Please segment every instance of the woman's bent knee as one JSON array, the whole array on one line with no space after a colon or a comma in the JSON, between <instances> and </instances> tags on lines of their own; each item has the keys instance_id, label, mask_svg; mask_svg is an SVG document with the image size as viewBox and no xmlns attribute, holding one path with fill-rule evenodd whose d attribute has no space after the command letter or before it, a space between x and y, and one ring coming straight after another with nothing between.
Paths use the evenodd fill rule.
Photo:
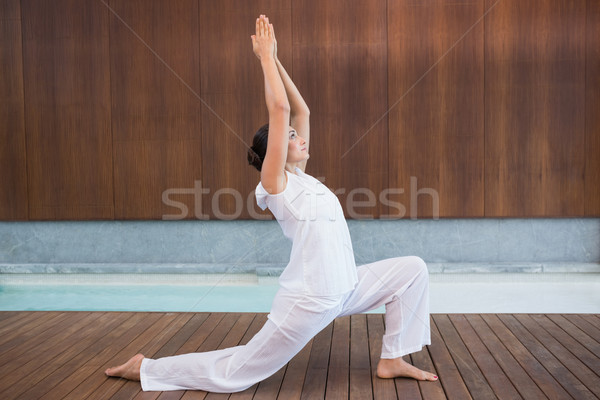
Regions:
<instances>
[{"instance_id":1,"label":"woman's bent knee","mask_svg":"<svg viewBox=\"0 0 600 400\"><path fill-rule=\"evenodd\" d=\"M428 275L428 272L427 265L424 260L420 257L416 256L409 256L407 257L409 260L408 265L409 265L415 270L415 274L418 275L425 274L423 275Z\"/></svg>"}]
</instances>

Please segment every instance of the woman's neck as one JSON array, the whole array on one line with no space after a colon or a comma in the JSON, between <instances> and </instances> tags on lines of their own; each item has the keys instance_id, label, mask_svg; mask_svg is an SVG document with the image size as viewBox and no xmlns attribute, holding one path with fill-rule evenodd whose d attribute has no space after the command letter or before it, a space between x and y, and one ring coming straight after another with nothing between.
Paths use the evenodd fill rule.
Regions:
<instances>
[{"instance_id":1,"label":"woman's neck","mask_svg":"<svg viewBox=\"0 0 600 400\"><path fill-rule=\"evenodd\" d=\"M291 173L295 174L295 172L297 164L295 163L286 163L284 169Z\"/></svg>"}]
</instances>

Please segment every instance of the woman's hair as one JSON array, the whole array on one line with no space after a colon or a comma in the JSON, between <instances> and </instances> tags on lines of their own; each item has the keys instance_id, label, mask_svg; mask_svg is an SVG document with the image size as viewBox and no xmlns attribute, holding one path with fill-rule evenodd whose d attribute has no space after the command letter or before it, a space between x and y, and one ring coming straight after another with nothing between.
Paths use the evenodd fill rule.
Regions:
<instances>
[{"instance_id":1,"label":"woman's hair","mask_svg":"<svg viewBox=\"0 0 600 400\"><path fill-rule=\"evenodd\" d=\"M252 145L249 149L247 154L248 162L249 164L254 166L258 171L261 171L262 166L267 150L268 136L269 124L267 123L258 129L254 136Z\"/></svg>"}]
</instances>

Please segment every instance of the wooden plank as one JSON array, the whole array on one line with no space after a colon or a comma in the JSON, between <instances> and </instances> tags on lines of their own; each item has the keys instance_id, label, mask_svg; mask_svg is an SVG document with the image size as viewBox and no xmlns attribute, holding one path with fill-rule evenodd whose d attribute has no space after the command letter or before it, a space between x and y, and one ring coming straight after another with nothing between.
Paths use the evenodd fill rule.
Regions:
<instances>
[{"instance_id":1,"label":"wooden plank","mask_svg":"<svg viewBox=\"0 0 600 400\"><path fill-rule=\"evenodd\" d=\"M192 139L182 140L161 140L142 139L130 141L125 140L115 141L115 201L115 212L118 219L156 219L160 220L193 219L199 217L194 201L196 194L200 197L200 179L201 160L197 157L201 149L201 141ZM141 121L139 129L144 129Z\"/></svg>"},{"instance_id":2,"label":"wooden plank","mask_svg":"<svg viewBox=\"0 0 600 400\"><path fill-rule=\"evenodd\" d=\"M32 319L27 319L24 323L19 325L10 323L10 321L6 322L6 327L12 326L12 329L7 329L7 332L0 333L0 356L5 352L14 348L32 339L38 341L40 340L40 335L46 334L48 327L56 326L69 317L72 314L57 312L49 312L30 316Z\"/></svg>"},{"instance_id":3,"label":"wooden plank","mask_svg":"<svg viewBox=\"0 0 600 400\"><path fill-rule=\"evenodd\" d=\"M217 395L232 400L248 400L254 398L324 398L328 370L332 375L333 363L329 364L330 350L341 339L351 337L344 375L350 376L348 396L360 391L368 398L371 385L374 399L416 398L432 396L458 397L457 393L465 394L464 387L458 391L447 380L452 377L463 382L471 389L468 379L463 371L457 357L468 351L473 359L465 358L465 365L473 366L475 362L498 398L545 398L539 387L550 397L596 398L600 393L600 378L596 373L600 358L578 341L596 341L577 326L582 322L588 331L597 327L587 321L596 315L515 315L485 316L471 315L434 315L432 323L433 344L422 352L412 355L416 367L439 372L441 385L436 390L435 383L401 379L395 382L410 382L417 388L415 396L398 385L400 395L396 395L394 380L382 380L374 376L383 329L382 315L371 314L354 316L341 320L336 333L335 322L322 332L273 378L240 393ZM184 313L170 316L166 313L91 313L98 315L96 322L88 322L84 328L59 339L63 350L25 374L17 368L18 378L6 375L19 384L9 386L3 395L21 399L39 398L46 399L64 398L115 399L204 399L207 394L201 391L175 392L140 392L139 383L104 377L102 372L106 366L114 364L139 350L155 356L168 356L193 343L202 351L246 343L264 324L267 314L202 314ZM548 383L527 376L535 370L529 365L537 360L542 368L542 380L549 375L555 384L566 389L570 394L547 390ZM372 383L360 384L352 382L358 369L363 376L368 365L373 374ZM52 354L53 348L47 338L40 343L32 341L26 355L45 346ZM53 318L41 326L48 328L57 325L69 325L77 321ZM310 390L320 364L322 379ZM84 317L87 313L65 313ZM501 383L510 388L495 389ZM382 397L382 388L391 389ZM365 327L368 334L368 347L365 336ZM519 362L528 368L524 371ZM41 320L45 313L38 313ZM452 368L451 357L456 365Z\"/></svg>"},{"instance_id":4,"label":"wooden plank","mask_svg":"<svg viewBox=\"0 0 600 400\"><path fill-rule=\"evenodd\" d=\"M500 321L496 315L482 315L482 317L506 347L532 378L549 399L562 399L569 398L569 395L562 387L548 372L544 367L529 351L509 329Z\"/></svg>"},{"instance_id":5,"label":"wooden plank","mask_svg":"<svg viewBox=\"0 0 600 400\"><path fill-rule=\"evenodd\" d=\"M24 100L25 106L29 215L30 220L59 220L114 219L111 113L109 38L109 12L106 6L97 0L71 1L21 0L22 24Z\"/></svg>"},{"instance_id":6,"label":"wooden plank","mask_svg":"<svg viewBox=\"0 0 600 400\"><path fill-rule=\"evenodd\" d=\"M229 336L230 338L239 336L239 320L242 314L233 314L229 315L225 313L218 313L217 317L219 316L223 317L219 321L218 325L210 333L198 348L197 352L201 352L217 350L223 348L223 342L226 342L225 346L227 347L227 343L231 343L231 339L225 339ZM164 400L167 399L177 399L181 398L186 399L204 399L211 394L201 390L195 391L178 391L160 393L158 399ZM138 396L141 398L149 398L149 396ZM177 354L182 354L180 349ZM232 331L234 331L233 335L229 335Z\"/></svg>"},{"instance_id":7,"label":"wooden plank","mask_svg":"<svg viewBox=\"0 0 600 400\"><path fill-rule=\"evenodd\" d=\"M584 216L585 134L586 109L585 12L586 2L573 2L569 0L554 0L541 2L499 1L485 19L485 217ZM487 7L491 7L497 0L486 0Z\"/></svg>"},{"instance_id":8,"label":"wooden plank","mask_svg":"<svg viewBox=\"0 0 600 400\"><path fill-rule=\"evenodd\" d=\"M168 357L174 355L182 346L199 328L209 318L210 314L208 313L194 313L188 322L159 350L151 356L154 358Z\"/></svg>"},{"instance_id":9,"label":"wooden plank","mask_svg":"<svg viewBox=\"0 0 600 400\"><path fill-rule=\"evenodd\" d=\"M251 1L223 0L217 1L201 0L198 29L200 40L200 66L202 109L202 151L199 159L202 163L202 186L210 190L210 194L202 198L202 213L213 219L247 219L259 214L271 216L269 212L259 212L254 200L247 206L246 199L253 199L255 188L260 179L260 173L247 163L247 152L257 129L268 121L268 114L265 104L263 75L260 63L251 50L250 35L254 33L255 19L261 14L267 15L274 26L278 44L278 57L291 75L292 71L292 47L291 0L280 1L265 0ZM241 199L231 194L236 192L241 195ZM297 87L305 94L302 86ZM251 209L257 214L249 214ZM226 168L214 168L218 165Z\"/></svg>"},{"instance_id":10,"label":"wooden plank","mask_svg":"<svg viewBox=\"0 0 600 400\"><path fill-rule=\"evenodd\" d=\"M481 315L467 314L466 318L481 340L488 349L499 365L523 398L530 399L541 399L546 397L536 384L528 374L515 359L509 350L502 343L491 328L486 324Z\"/></svg>"},{"instance_id":11,"label":"wooden plank","mask_svg":"<svg viewBox=\"0 0 600 400\"><path fill-rule=\"evenodd\" d=\"M196 352L202 352L215 350L219 348L219 346L228 333L233 327L240 317L240 313L216 313L219 314L223 314L223 317L216 327L202 343ZM181 398L184 400L192 400L205 399L208 394L206 391L186 391Z\"/></svg>"},{"instance_id":12,"label":"wooden plank","mask_svg":"<svg viewBox=\"0 0 600 400\"><path fill-rule=\"evenodd\" d=\"M0 182L0 220L28 220L27 172L26 145L24 110L22 38L20 0L5 0L0 3L0 71L0 103L3 107L0 111L0 125L4 129L0 129L0 165L2 165L2 178Z\"/></svg>"},{"instance_id":13,"label":"wooden plank","mask_svg":"<svg viewBox=\"0 0 600 400\"><path fill-rule=\"evenodd\" d=\"M197 350L197 352L201 352L210 351L218 349L220 344L239 319L241 314L239 313L223 313L224 315L223 319L219 323L207 338L203 341L201 345Z\"/></svg>"},{"instance_id":14,"label":"wooden plank","mask_svg":"<svg viewBox=\"0 0 600 400\"><path fill-rule=\"evenodd\" d=\"M201 351L202 343L209 337L210 337L216 327L219 326L226 315L226 313L213 313L202 325L196 332L176 353L179 354L183 354L191 352ZM172 393L178 393L182 398L187 400L196 399L204 399L209 393L202 391L188 391L184 392L178 391L176 392L170 392L160 393L161 396L179 398ZM257 318L255 318L242 339L242 344L247 337L249 332L256 329ZM134 399L153 399L160 396L154 397L147 392L142 392ZM217 333L217 335L224 334L222 329L222 333Z\"/></svg>"},{"instance_id":15,"label":"wooden plank","mask_svg":"<svg viewBox=\"0 0 600 400\"><path fill-rule=\"evenodd\" d=\"M462 340L452 325L447 315L432 315L431 336L439 338L436 346L430 346L429 350L436 369L439 373L439 378L448 399L467 399L472 398L471 393L476 394L477 399L495 399L494 394Z\"/></svg>"},{"instance_id":16,"label":"wooden plank","mask_svg":"<svg viewBox=\"0 0 600 400\"><path fill-rule=\"evenodd\" d=\"M563 315L553 314L548 314L548 318L549 318L580 343L592 352L593 354L598 355L600 354L600 343L597 341L586 332L570 321Z\"/></svg>"},{"instance_id":17,"label":"wooden plank","mask_svg":"<svg viewBox=\"0 0 600 400\"><path fill-rule=\"evenodd\" d=\"M600 343L600 329L578 315L568 314L564 314L563 317L567 319L581 330L591 337L597 342Z\"/></svg>"},{"instance_id":18,"label":"wooden plank","mask_svg":"<svg viewBox=\"0 0 600 400\"><path fill-rule=\"evenodd\" d=\"M279 369L276 373L259 383L254 396L255 399L265 399L263 400L277 399L280 388L287 369L287 364Z\"/></svg>"},{"instance_id":19,"label":"wooden plank","mask_svg":"<svg viewBox=\"0 0 600 400\"><path fill-rule=\"evenodd\" d=\"M102 383L109 382L117 385L121 385L123 380L116 378L110 378L105 376L103 372L107 367L121 364L137 352L152 339L152 336L162 329L166 329L169 323L173 322L176 316L172 315L167 316L163 313L153 315L153 313L144 313L145 319L150 319L149 323L145 324L141 322L127 332L131 335L126 336L127 340L121 341L115 346L110 346L106 349L98 356L103 362L101 365L96 358L90 359L86 361L82 368L87 373L84 377L80 377L75 383L75 388L63 397L72 399L81 398L88 398Z\"/></svg>"},{"instance_id":20,"label":"wooden plank","mask_svg":"<svg viewBox=\"0 0 600 400\"><path fill-rule=\"evenodd\" d=\"M198 327L194 333L175 353L175 355L197 352L205 341L220 324L226 314L224 313L211 313L207 319Z\"/></svg>"},{"instance_id":21,"label":"wooden plank","mask_svg":"<svg viewBox=\"0 0 600 400\"><path fill-rule=\"evenodd\" d=\"M352 218L375 218L387 213L387 206L378 197L389 186L388 141L387 98L388 82L386 0L373 0L366 2L354 2L351 7L343 1L294 0L291 18L293 49L293 78L311 111L311 156L306 172L316 177L326 177L325 184L338 193L346 215Z\"/></svg>"},{"instance_id":22,"label":"wooden plank","mask_svg":"<svg viewBox=\"0 0 600 400\"><path fill-rule=\"evenodd\" d=\"M371 374L373 393L373 399L378 400L397 399L396 387L393 381L401 381L390 379L381 379L377 377L377 366L380 359L382 342L382 337L384 333L384 323L382 314L367 314L367 325L370 354ZM421 399L419 390L416 381L411 380L412 385L407 385L403 389L402 393L406 395L406 398L417 399Z\"/></svg>"},{"instance_id":23,"label":"wooden plank","mask_svg":"<svg viewBox=\"0 0 600 400\"><path fill-rule=\"evenodd\" d=\"M162 317L152 326L141 334L118 353L105 365L99 365L94 373L86 379L72 392L64 398L73 400L82 398L91 399L105 399L111 396L123 386L127 381L123 379L109 378L104 375L104 372L107 367L117 365L127 360L136 353L149 354L153 354L161 347L191 318L191 314L184 314L164 313Z\"/></svg>"},{"instance_id":24,"label":"wooden plank","mask_svg":"<svg viewBox=\"0 0 600 400\"><path fill-rule=\"evenodd\" d=\"M256 316L245 333L240 342L240 345L246 344L260 329L264 324L266 320L266 314L261 314ZM202 391L188 391L183 395L182 399L187 400L201 400L205 398L209 393ZM245 391L232 394L229 398L246 399L252 399L254 392L256 389L257 385L255 385Z\"/></svg>"},{"instance_id":25,"label":"wooden plank","mask_svg":"<svg viewBox=\"0 0 600 400\"><path fill-rule=\"evenodd\" d=\"M303 386L307 372L313 341L311 340L288 364L284 378L279 391L279 398L288 400L300 400Z\"/></svg>"},{"instance_id":26,"label":"wooden plank","mask_svg":"<svg viewBox=\"0 0 600 400\"><path fill-rule=\"evenodd\" d=\"M10 319L0 325L0 335L6 335L14 330L18 330L24 325L36 320L41 317L42 317L43 313L37 312L16 312L12 315L14 319Z\"/></svg>"},{"instance_id":27,"label":"wooden plank","mask_svg":"<svg viewBox=\"0 0 600 400\"><path fill-rule=\"evenodd\" d=\"M314 338L306 376L302 391L301 400L310 400L323 399L325 394L331 345L333 330L333 322L318 334Z\"/></svg>"},{"instance_id":28,"label":"wooden plank","mask_svg":"<svg viewBox=\"0 0 600 400\"><path fill-rule=\"evenodd\" d=\"M535 322L541 326L553 337L563 345L584 364L593 371L597 371L600 360L600 356L593 353L566 332L558 325L549 319L547 315L532 315L531 317Z\"/></svg>"},{"instance_id":29,"label":"wooden plank","mask_svg":"<svg viewBox=\"0 0 600 400\"><path fill-rule=\"evenodd\" d=\"M535 336L518 322L514 316L510 315L499 315L498 317L513 333L519 340L529 351L545 368L554 378L573 398L580 399L591 399L596 398L568 369L547 349L544 346Z\"/></svg>"},{"instance_id":30,"label":"wooden plank","mask_svg":"<svg viewBox=\"0 0 600 400\"><path fill-rule=\"evenodd\" d=\"M83 352L73 359L70 364L60 368L52 375L52 379L56 379L60 383L56 385L42 397L48 400L62 398L74 389L85 379L95 371L97 367L97 363L101 363L109 360L113 353L125 346L142 331L156 321L160 316L159 314L131 313L110 313L119 319L118 314L125 314L126 320L120 324L113 330L106 332L99 328L98 333L101 337L85 352Z\"/></svg>"},{"instance_id":31,"label":"wooden plank","mask_svg":"<svg viewBox=\"0 0 600 400\"><path fill-rule=\"evenodd\" d=\"M600 216L600 157L597 156L600 152L600 113L597 112L600 104L600 74L596 73L600 68L600 2L593 0L587 0L586 5L586 65L585 86L586 90L585 99L585 127L586 131L585 146L585 216Z\"/></svg>"},{"instance_id":32,"label":"wooden plank","mask_svg":"<svg viewBox=\"0 0 600 400\"><path fill-rule=\"evenodd\" d=\"M425 346L421 351L411 354L410 357L412 364L418 368L433 373L439 377L439 373L435 368L431 359L429 351L429 346ZM446 397L443 387L438 379L437 381L431 382L418 381L419 388L424 399L440 399ZM438 346L442 343L438 342L442 339L438 336L432 336L432 342L431 346ZM433 320L430 316L430 326L434 324Z\"/></svg>"},{"instance_id":33,"label":"wooden plank","mask_svg":"<svg viewBox=\"0 0 600 400\"><path fill-rule=\"evenodd\" d=\"M106 315L101 313L78 313L79 319L61 327L65 335L56 340L47 340L34 347L30 347L27 352L18 356L13 363L5 366L10 369L12 365L20 367L10 371L8 375L2 377L2 393L11 398L16 398L50 374L63 363L84 349L89 342L85 337L94 330L95 323L99 321L107 321Z\"/></svg>"},{"instance_id":34,"label":"wooden plank","mask_svg":"<svg viewBox=\"0 0 600 400\"><path fill-rule=\"evenodd\" d=\"M350 320L350 316L346 316L335 319L334 324L329 363L325 396L325 400L348 399L349 395L348 389L349 387L349 364Z\"/></svg>"},{"instance_id":35,"label":"wooden plank","mask_svg":"<svg viewBox=\"0 0 600 400\"><path fill-rule=\"evenodd\" d=\"M210 335L223 319L226 313L211 313L206 318L194 319L194 324L190 321L195 329L192 334L179 349L175 351L174 355L184 354L198 351L198 349L206 339ZM159 392L142 392L141 387L134 399L140 400L141 399L146 400L155 399L163 393ZM207 392L202 392L202 394L198 394L195 396L205 396Z\"/></svg>"},{"instance_id":36,"label":"wooden plank","mask_svg":"<svg viewBox=\"0 0 600 400\"><path fill-rule=\"evenodd\" d=\"M41 314L38 312L16 312L12 311L2 313L3 317L2 321L0 321L0 334L2 338L5 336L9 336L13 332L18 331L20 326L22 326L41 317ZM4 339L0 344L5 342Z\"/></svg>"},{"instance_id":37,"label":"wooden plank","mask_svg":"<svg viewBox=\"0 0 600 400\"><path fill-rule=\"evenodd\" d=\"M493 391L495 396L500 400L521 398L519 394L511 382L502 369L463 315L452 314L449 317L465 345L469 350L474 359Z\"/></svg>"},{"instance_id":38,"label":"wooden plank","mask_svg":"<svg viewBox=\"0 0 600 400\"><path fill-rule=\"evenodd\" d=\"M231 329L224 338L222 342L219 344L218 349L223 349L231 347L238 345L248 329L255 317L256 314L242 313L239 318ZM208 393L205 399L208 400L228 399L230 394L218 393ZM162 396L158 398L162 400Z\"/></svg>"},{"instance_id":39,"label":"wooden plank","mask_svg":"<svg viewBox=\"0 0 600 400\"><path fill-rule=\"evenodd\" d=\"M255 316L254 314L245 313L241 314L231 329L222 340L215 350L237 346L242 338L244 336ZM187 393L184 391L170 391L162 393L158 396L158 400L174 400L179 399ZM204 393L195 396L209 400L228 399L230 394L222 393ZM185 398L189 398L190 396L194 397L195 395L191 394Z\"/></svg>"},{"instance_id":40,"label":"wooden plank","mask_svg":"<svg viewBox=\"0 0 600 400\"><path fill-rule=\"evenodd\" d=\"M165 357L172 356L191 336L208 317L209 313L200 313L198 314L191 314L191 318L187 322L173 337L153 355L148 355L155 359ZM121 389L111 397L111 400L117 400L132 399L142 390L139 382L130 381L125 383ZM174 392L169 392L171 397L179 398L181 397L182 393L179 393L179 397L172 394Z\"/></svg>"},{"instance_id":41,"label":"wooden plank","mask_svg":"<svg viewBox=\"0 0 600 400\"><path fill-rule=\"evenodd\" d=\"M21 354L16 358L11 357L11 351L5 355L14 361L9 364L6 364L0 368L0 392L7 393L11 386L19 386L10 388L10 391L18 394L21 389L25 390L31 385L36 383L37 376L32 376L32 372L51 360L57 355L74 342L80 339L82 335L81 330L93 323L97 319L101 317L101 313L83 313L78 320L76 320L71 324L63 327L62 334L55 340L47 340L35 346L29 348L25 353ZM25 386L23 380L26 376L30 379ZM22 382L18 385L17 382Z\"/></svg>"},{"instance_id":42,"label":"wooden plank","mask_svg":"<svg viewBox=\"0 0 600 400\"><path fill-rule=\"evenodd\" d=\"M154 394L147 393L141 392L139 392L144 394L140 397L144 399L152 399L156 398L160 400L178 400L182 398L186 391L180 390L177 391L168 391L157 393L159 397L154 397ZM131 396L129 397L123 397L126 398L132 398Z\"/></svg>"},{"instance_id":43,"label":"wooden plank","mask_svg":"<svg viewBox=\"0 0 600 400\"><path fill-rule=\"evenodd\" d=\"M73 314L67 313L62 316L44 321L44 316L40 314L33 320L6 334L9 337L13 336L12 334L16 333L24 339L19 344L19 337L15 338L9 342L2 346L3 350L0 365L5 364L8 360L15 359L25 360L19 356L30 351L32 346L36 346L45 341L55 338L61 338L64 334L64 327L76 322L86 313ZM34 326L38 323L37 318L41 319L38 324L44 329L35 336L31 337L28 333L28 329ZM33 328L34 332L39 330ZM15 344L12 346L9 344Z\"/></svg>"},{"instance_id":44,"label":"wooden plank","mask_svg":"<svg viewBox=\"0 0 600 400\"><path fill-rule=\"evenodd\" d=\"M373 392L371 374L371 367L369 351L369 345L366 314L358 314L350 316L350 366L349 389L349 396L350 400L362 400L373 399Z\"/></svg>"},{"instance_id":45,"label":"wooden plank","mask_svg":"<svg viewBox=\"0 0 600 400\"><path fill-rule=\"evenodd\" d=\"M137 0L133 1L111 0L110 6L114 12L110 14L110 46L111 90L113 109L112 127L114 148L115 219L164 219L195 218L195 181L202 178L202 150L200 137L202 124L202 103L198 97L200 93L199 13L197 0L184 0L173 2L162 0ZM176 190L168 196L170 200L180 202L188 211L187 215L176 216L180 211L163 200L165 190Z\"/></svg>"},{"instance_id":46,"label":"wooden plank","mask_svg":"<svg viewBox=\"0 0 600 400\"><path fill-rule=\"evenodd\" d=\"M577 316L599 329L600 329L600 319L596 313L596 315L592 314L577 314Z\"/></svg>"},{"instance_id":47,"label":"wooden plank","mask_svg":"<svg viewBox=\"0 0 600 400\"><path fill-rule=\"evenodd\" d=\"M562 344L553 337L530 316L528 315L519 314L514 316L523 326L529 330L536 339L540 341L543 346L547 349L574 375L596 396L600 399L600 378L593 370L589 368L582 362Z\"/></svg>"},{"instance_id":48,"label":"wooden plank","mask_svg":"<svg viewBox=\"0 0 600 400\"><path fill-rule=\"evenodd\" d=\"M28 318L34 316L40 312L28 311L2 311L0 314L2 319L0 321L0 330L2 327L7 328L7 324L12 324L19 320L24 318Z\"/></svg>"},{"instance_id":49,"label":"wooden plank","mask_svg":"<svg viewBox=\"0 0 600 400\"><path fill-rule=\"evenodd\" d=\"M484 24L480 19L484 13L482 0L448 2L444 0L417 2L409 0L390 0L388 4L388 73L389 135L389 187L405 189L402 195L390 195L389 198L402 204L411 218L435 216L438 210L441 217L475 217L484 215L484 103ZM426 192L417 192L418 188L428 188ZM434 200L434 196L438 197L438 208Z\"/></svg>"},{"instance_id":50,"label":"wooden plank","mask_svg":"<svg viewBox=\"0 0 600 400\"><path fill-rule=\"evenodd\" d=\"M103 350L100 346L98 338L105 335L109 335L113 330L119 330L121 326L126 320L131 319L132 314L122 313L106 313L104 316L91 325L87 335L81 340L72 343L60 354L50 362L42 366L36 370L36 374L43 378L33 385L30 385L25 392L21 394L20 398L25 399L39 399L49 391L60 384L68 377L78 370L77 366L83 366L84 362L93 357L94 354Z\"/></svg>"},{"instance_id":51,"label":"wooden plank","mask_svg":"<svg viewBox=\"0 0 600 400\"><path fill-rule=\"evenodd\" d=\"M242 339L240 345L247 344L250 339L255 336L265 323L267 319L267 314L258 314L254 320L250 327ZM254 394L258 386L258 383L249 388L244 391L231 394L230 400L251 400L254 396Z\"/></svg>"},{"instance_id":52,"label":"wooden plank","mask_svg":"<svg viewBox=\"0 0 600 400\"><path fill-rule=\"evenodd\" d=\"M422 381L418 381L419 388L424 399L445 399L446 395L440 381L439 380L434 382ZM427 346L424 349L418 352L411 354L410 357L412 364L417 368L431 372L439 376L439 372L436 370L432 361ZM436 345L435 338L432 338L432 346Z\"/></svg>"}]
</instances>

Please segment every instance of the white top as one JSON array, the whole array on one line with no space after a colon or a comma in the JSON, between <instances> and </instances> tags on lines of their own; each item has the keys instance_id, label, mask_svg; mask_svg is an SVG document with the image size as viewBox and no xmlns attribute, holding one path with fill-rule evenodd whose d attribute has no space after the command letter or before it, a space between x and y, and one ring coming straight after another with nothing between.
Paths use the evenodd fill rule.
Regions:
<instances>
[{"instance_id":1,"label":"white top","mask_svg":"<svg viewBox=\"0 0 600 400\"><path fill-rule=\"evenodd\" d=\"M277 194L268 194L260 181L255 190L257 203L262 210L269 208L279 223L285 236L293 243L289 262L279 279L280 286L288 290L318 296L343 294L353 289L358 281L351 239L341 205L336 195L318 180L296 167L297 175L285 171L288 177L285 189Z\"/></svg>"}]
</instances>

